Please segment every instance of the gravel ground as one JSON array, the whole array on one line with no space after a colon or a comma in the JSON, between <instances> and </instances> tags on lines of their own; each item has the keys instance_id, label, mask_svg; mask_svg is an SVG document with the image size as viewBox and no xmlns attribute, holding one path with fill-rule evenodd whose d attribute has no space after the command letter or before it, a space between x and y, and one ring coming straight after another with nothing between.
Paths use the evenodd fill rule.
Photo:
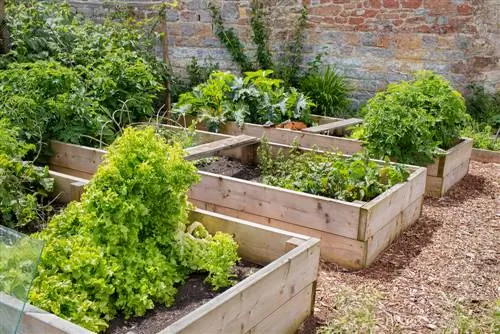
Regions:
<instances>
[{"instance_id":1,"label":"gravel ground","mask_svg":"<svg viewBox=\"0 0 500 334\"><path fill-rule=\"evenodd\" d=\"M320 327L333 321L342 328L342 321L352 324L357 321L365 324L352 331L363 331L358 328L369 328L371 320L376 333L420 333L449 331L458 333L457 327L479 325L479 332L491 332L477 321L486 313L490 314L495 302L500 299L500 165L471 162L469 174L442 199L426 198L421 218L394 243L370 268L359 271L349 271L330 264L322 263L316 298L314 325ZM362 313L373 304L374 308L372 316ZM348 314L341 310L354 307L359 304L358 311L351 309ZM347 296L344 300L338 296Z\"/></svg>"}]
</instances>

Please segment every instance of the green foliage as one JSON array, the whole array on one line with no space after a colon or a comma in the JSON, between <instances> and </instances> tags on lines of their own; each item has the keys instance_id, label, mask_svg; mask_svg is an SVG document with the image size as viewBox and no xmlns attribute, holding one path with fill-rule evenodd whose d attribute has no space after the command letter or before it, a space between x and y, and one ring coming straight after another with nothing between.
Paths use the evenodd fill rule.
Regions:
<instances>
[{"instance_id":1,"label":"green foliage","mask_svg":"<svg viewBox=\"0 0 500 334\"><path fill-rule=\"evenodd\" d=\"M324 153L312 152L301 153L296 147L286 156L281 152L274 158L265 139L258 149L259 164L262 174L262 182L270 185L351 202L356 200L369 201L393 186L406 180L410 174L402 166L389 164L381 165L371 160L365 155L357 154L347 158L328 152Z\"/></svg>"},{"instance_id":2,"label":"green foliage","mask_svg":"<svg viewBox=\"0 0 500 334\"><path fill-rule=\"evenodd\" d=\"M43 247L43 243L26 237L0 225L0 293L5 293L22 301L26 301L31 284L36 272L39 259ZM8 322L10 322L6 319L2 319Z\"/></svg>"},{"instance_id":3,"label":"green foliage","mask_svg":"<svg viewBox=\"0 0 500 334\"><path fill-rule=\"evenodd\" d=\"M251 14L250 23L252 30L252 39L257 48L255 56L257 65L256 67L250 58L245 52L245 48L239 37L234 29L225 29L219 9L211 2L209 5L216 34L221 42L229 52L234 62L240 66L242 73L256 70L255 67L262 70L267 69L273 69L277 77L282 79L284 84L288 87L298 87L301 75L301 66L303 58L304 40L304 31L307 25L308 11L306 6L302 7L297 23L289 41L283 47L283 51L278 62L273 63L273 56L270 51L268 31L264 22L264 14L261 1L256 0L251 3Z\"/></svg>"},{"instance_id":4,"label":"green foliage","mask_svg":"<svg viewBox=\"0 0 500 334\"><path fill-rule=\"evenodd\" d=\"M210 77L211 73L219 70L219 63L206 62L203 64L199 64L196 58L194 56L191 61L187 67L188 81L187 88L191 89L200 84L207 81Z\"/></svg>"},{"instance_id":5,"label":"green foliage","mask_svg":"<svg viewBox=\"0 0 500 334\"><path fill-rule=\"evenodd\" d=\"M43 200L53 188L53 179L49 178L48 169L35 166L32 163L23 161L23 159L29 151L33 150L35 146L26 144L18 138L18 133L17 129L12 127L5 119L0 119L0 224L9 227L16 228L20 228L29 224L34 225L43 221L47 213L51 210L50 206L43 205Z\"/></svg>"},{"instance_id":6,"label":"green foliage","mask_svg":"<svg viewBox=\"0 0 500 334\"><path fill-rule=\"evenodd\" d=\"M83 195L81 202L73 202L59 215L53 219L39 237L49 245L43 253L37 278L30 296L31 303L94 331L102 331L118 312L122 312L126 317L143 315L157 303L171 305L175 299L176 285L184 281L187 275L194 271L208 272L207 281L216 289L232 284L230 269L238 259L235 242L229 236L223 235L210 236L202 226L196 231L186 230L188 209L187 192L193 183L198 181L199 177L193 164L184 160L184 153L179 145L168 145L155 132L152 127L142 129L127 128L123 135L110 146L102 164Z\"/></svg>"},{"instance_id":7,"label":"green foliage","mask_svg":"<svg viewBox=\"0 0 500 334\"><path fill-rule=\"evenodd\" d=\"M51 139L56 139L72 143L85 144L90 142L87 136L98 136L102 132L107 136L103 137L109 140L112 135L106 124L106 118L100 114L99 106L94 99L87 96L86 88L75 70L65 67L54 61L38 61L31 63L11 63L5 71L0 71L0 116L9 119L13 125L22 129L22 138L28 142L36 144L39 151Z\"/></svg>"},{"instance_id":8,"label":"green foliage","mask_svg":"<svg viewBox=\"0 0 500 334\"><path fill-rule=\"evenodd\" d=\"M200 121L206 121L210 129L216 131L221 124L228 120L235 120L240 126L245 122L261 124L268 122L279 123L288 119L307 121L309 116L312 104L307 97L293 88L285 89L281 80L271 78L272 71L245 72L245 78L239 78L228 72L213 72L207 82L199 85L190 92L181 95L173 110L177 114L184 115L189 114L197 116Z\"/></svg>"},{"instance_id":9,"label":"green foliage","mask_svg":"<svg viewBox=\"0 0 500 334\"><path fill-rule=\"evenodd\" d=\"M253 69L253 66L251 62L248 58L244 51L244 47L234 29L225 29L219 9L213 3L209 3L209 9L211 13L213 24L214 24L215 32L221 42L229 52L234 62L240 66L242 72L248 71Z\"/></svg>"},{"instance_id":10,"label":"green foliage","mask_svg":"<svg viewBox=\"0 0 500 334\"><path fill-rule=\"evenodd\" d=\"M298 87L300 80L300 67L302 63L304 51L304 31L307 25L308 15L308 10L306 6L303 6L301 10L300 15L290 40L285 46L284 56L280 59L278 67L276 69L277 75L284 81L287 86L291 86Z\"/></svg>"},{"instance_id":11,"label":"green foliage","mask_svg":"<svg viewBox=\"0 0 500 334\"><path fill-rule=\"evenodd\" d=\"M350 103L348 96L351 89L342 75L338 74L332 67L328 66L324 71L316 71L309 73L300 80L300 89L305 94L315 103L315 106L312 113L326 116L339 117L344 117L350 114L350 113L347 109Z\"/></svg>"},{"instance_id":12,"label":"green foliage","mask_svg":"<svg viewBox=\"0 0 500 334\"><path fill-rule=\"evenodd\" d=\"M473 85L468 88L470 88L471 92L466 100L467 110L474 120L480 124L488 125L495 130L500 127L500 90L493 94L486 92L483 86L477 85Z\"/></svg>"},{"instance_id":13,"label":"green foliage","mask_svg":"<svg viewBox=\"0 0 500 334\"><path fill-rule=\"evenodd\" d=\"M385 91L378 93L369 101L362 111L364 115L364 137L367 142L367 149L374 156L378 158L388 157L402 163L416 164L423 165L431 162L436 153L438 148L447 149L454 145L460 136L461 129L468 123L470 118L465 111L465 103L460 93L452 89L449 83L442 77L429 71L422 71L417 73L413 81L388 85Z\"/></svg>"},{"instance_id":14,"label":"green foliage","mask_svg":"<svg viewBox=\"0 0 500 334\"><path fill-rule=\"evenodd\" d=\"M272 56L269 49L269 43L268 32L265 23L264 18L264 14L262 6L258 0L254 0L251 5L251 18L250 23L252 30L252 39L254 43L257 47L256 54L257 61L261 69L273 68Z\"/></svg>"},{"instance_id":15,"label":"green foliage","mask_svg":"<svg viewBox=\"0 0 500 334\"><path fill-rule=\"evenodd\" d=\"M492 135L492 128L486 124L484 127L480 125L473 121L473 125L467 127L463 130L461 134L463 137L472 138L473 140L473 147L480 149L490 150L495 151L500 151L500 141Z\"/></svg>"},{"instance_id":16,"label":"green foliage","mask_svg":"<svg viewBox=\"0 0 500 334\"><path fill-rule=\"evenodd\" d=\"M12 50L2 58L5 68L18 71L16 78L22 82L16 90L16 95L32 97L29 101L21 101L24 107L36 100L37 89L47 89L42 81L39 86L27 82L33 66L37 68L39 77L51 77L55 71L64 76L65 84L58 85L57 93L64 99L59 101L57 108L50 110L49 114L55 116L47 120L51 127L66 132L57 138L77 143L89 144L80 140L90 136L109 143L115 138L113 132L118 132L127 124L150 117L154 112L154 107L158 96L163 90L162 83L169 78L168 67L154 56L155 42L151 34L144 35L145 25L129 19L114 20L108 19L100 25L73 14L67 2L24 0L9 2L7 8L7 21L11 36ZM34 119L46 118L39 109L30 113L37 114ZM72 115L76 117L75 124L67 124L66 119L71 119ZM42 133L38 137L52 138L53 133ZM8 107L0 105L0 111ZM44 74L44 66L49 66ZM23 75L22 70L29 72Z\"/></svg>"}]
</instances>

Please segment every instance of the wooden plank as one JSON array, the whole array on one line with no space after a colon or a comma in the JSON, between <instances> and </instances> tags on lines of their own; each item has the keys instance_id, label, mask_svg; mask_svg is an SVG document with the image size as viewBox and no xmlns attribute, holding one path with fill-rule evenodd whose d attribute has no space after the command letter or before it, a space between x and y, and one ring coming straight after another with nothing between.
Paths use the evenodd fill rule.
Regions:
<instances>
[{"instance_id":1,"label":"wooden plank","mask_svg":"<svg viewBox=\"0 0 500 334\"><path fill-rule=\"evenodd\" d=\"M240 219L198 209L190 214L190 221L198 221L204 225L210 233L214 234L217 231L223 231L234 236L239 245L240 256L245 259L258 264L265 265L279 257L287 253L287 243L293 238L304 240L305 236L291 232L279 230L275 228Z\"/></svg>"},{"instance_id":2,"label":"wooden plank","mask_svg":"<svg viewBox=\"0 0 500 334\"><path fill-rule=\"evenodd\" d=\"M62 167L54 165L50 165L50 170L64 174L70 175L76 177L87 180L89 180L92 178L93 174L82 172L74 169Z\"/></svg>"},{"instance_id":3,"label":"wooden plank","mask_svg":"<svg viewBox=\"0 0 500 334\"><path fill-rule=\"evenodd\" d=\"M289 239L288 239L286 243L285 244L285 251L287 252L301 245L304 241L303 239L299 239L299 238L294 237Z\"/></svg>"},{"instance_id":4,"label":"wooden plank","mask_svg":"<svg viewBox=\"0 0 500 334\"><path fill-rule=\"evenodd\" d=\"M319 262L319 245L317 239L309 239L300 247L296 248L273 262L256 273L205 304L193 312L182 318L158 334L181 333L246 333L256 326L271 313L277 310L293 297L316 280Z\"/></svg>"},{"instance_id":5,"label":"wooden plank","mask_svg":"<svg viewBox=\"0 0 500 334\"><path fill-rule=\"evenodd\" d=\"M357 238L358 226L361 205L327 198L257 183L225 176L199 171L202 178L201 182L193 186L189 193L190 198L208 203L227 207L249 213L259 212L259 215L304 226L347 237Z\"/></svg>"},{"instance_id":6,"label":"wooden plank","mask_svg":"<svg viewBox=\"0 0 500 334\"><path fill-rule=\"evenodd\" d=\"M195 160L203 157L210 156L217 152L227 149L246 146L260 142L258 138L245 135L240 135L235 137L231 137L192 147L185 149L187 155L185 159L188 160Z\"/></svg>"},{"instance_id":7,"label":"wooden plank","mask_svg":"<svg viewBox=\"0 0 500 334\"><path fill-rule=\"evenodd\" d=\"M420 215L422 206L423 198L419 198L408 206L401 214L393 218L392 221L387 224L367 240L367 253L365 266L371 265L384 250L406 229L416 221L417 221Z\"/></svg>"},{"instance_id":8,"label":"wooden plank","mask_svg":"<svg viewBox=\"0 0 500 334\"><path fill-rule=\"evenodd\" d=\"M97 171L98 166L101 164L103 156L106 152L105 150L96 149L88 147L64 143L56 141L51 141L51 149L56 153L50 160L50 165L68 168L86 173L93 174Z\"/></svg>"},{"instance_id":9,"label":"wooden plank","mask_svg":"<svg viewBox=\"0 0 500 334\"><path fill-rule=\"evenodd\" d=\"M443 179L442 177L432 176L427 175L426 179L426 183L425 194L429 196L436 197L440 197L444 194L443 191Z\"/></svg>"},{"instance_id":10,"label":"wooden plank","mask_svg":"<svg viewBox=\"0 0 500 334\"><path fill-rule=\"evenodd\" d=\"M462 165L466 162L468 163L471 157L472 151L473 141L470 139L464 137L463 141L446 152L445 163L443 169L442 176L448 175L451 171L455 170L457 167Z\"/></svg>"},{"instance_id":11,"label":"wooden plank","mask_svg":"<svg viewBox=\"0 0 500 334\"><path fill-rule=\"evenodd\" d=\"M310 284L278 309L261 322L246 333L253 334L285 333L293 334L305 319L312 314L313 309L313 305L311 305L311 300L314 300L315 288L315 284Z\"/></svg>"},{"instance_id":12,"label":"wooden plank","mask_svg":"<svg viewBox=\"0 0 500 334\"><path fill-rule=\"evenodd\" d=\"M71 201L77 192L76 185L79 184L83 187L84 184L88 183L88 180L83 179L73 176L53 171L49 171L50 177L54 178L54 187L53 196L58 198L56 199L63 203L67 203Z\"/></svg>"},{"instance_id":13,"label":"wooden plank","mask_svg":"<svg viewBox=\"0 0 500 334\"><path fill-rule=\"evenodd\" d=\"M362 263L364 263L365 249L365 243L363 242L325 232L281 221L243 212L229 208L208 204L207 210L224 214L229 216L254 222L294 233L305 235L321 239L320 245L321 251L321 257L327 261L336 263L342 266L350 268L362 268Z\"/></svg>"},{"instance_id":14,"label":"wooden plank","mask_svg":"<svg viewBox=\"0 0 500 334\"><path fill-rule=\"evenodd\" d=\"M450 189L455 185L461 181L467 174L469 169L469 160L467 160L453 170L448 173L448 174L444 176L443 180L442 193L443 195Z\"/></svg>"},{"instance_id":15,"label":"wooden plank","mask_svg":"<svg viewBox=\"0 0 500 334\"><path fill-rule=\"evenodd\" d=\"M343 120L341 119L343 118L338 118L326 116L311 114L309 117L309 119L313 122L317 123L320 125L335 122Z\"/></svg>"},{"instance_id":16,"label":"wooden plank","mask_svg":"<svg viewBox=\"0 0 500 334\"><path fill-rule=\"evenodd\" d=\"M495 151L472 148L471 160L479 162L488 163L493 163L500 164L500 151Z\"/></svg>"},{"instance_id":17,"label":"wooden plank","mask_svg":"<svg viewBox=\"0 0 500 334\"><path fill-rule=\"evenodd\" d=\"M300 146L311 148L316 147L319 149L334 151L339 150L345 154L352 154L362 150L362 142L358 140L317 134L308 133L301 131L297 131L285 129L273 128L265 128L259 125L247 124L241 128L231 122L221 127L220 132L232 135L237 135L244 134L260 138L264 136L270 141L268 142L290 145L296 140Z\"/></svg>"},{"instance_id":18,"label":"wooden plank","mask_svg":"<svg viewBox=\"0 0 500 334\"><path fill-rule=\"evenodd\" d=\"M363 120L358 118L348 118L350 119L346 119L339 121L324 124L313 127L302 129L301 131L305 132L318 134L327 132L327 134L333 132L337 130L343 130L347 128L348 127L363 123Z\"/></svg>"},{"instance_id":19,"label":"wooden plank","mask_svg":"<svg viewBox=\"0 0 500 334\"><path fill-rule=\"evenodd\" d=\"M401 213L406 207L419 198L423 197L425 192L426 176L426 169L422 167L412 173L406 182L395 185L363 206L361 210L366 210L366 229L364 234L358 235L358 240L367 240L395 217Z\"/></svg>"},{"instance_id":20,"label":"wooden plank","mask_svg":"<svg viewBox=\"0 0 500 334\"><path fill-rule=\"evenodd\" d=\"M428 168L427 169L427 175L432 176L436 176L442 175L442 171L444 166L445 156L444 154L435 158L433 163L424 167ZM440 175L440 171L441 169L441 173Z\"/></svg>"},{"instance_id":21,"label":"wooden plank","mask_svg":"<svg viewBox=\"0 0 500 334\"><path fill-rule=\"evenodd\" d=\"M314 229L285 222L273 219L271 219L268 224L273 227L313 237L321 239L320 246L321 254L321 258L328 262L332 262L344 267L356 269L362 268L365 261L365 257L366 247L364 242Z\"/></svg>"}]
</instances>

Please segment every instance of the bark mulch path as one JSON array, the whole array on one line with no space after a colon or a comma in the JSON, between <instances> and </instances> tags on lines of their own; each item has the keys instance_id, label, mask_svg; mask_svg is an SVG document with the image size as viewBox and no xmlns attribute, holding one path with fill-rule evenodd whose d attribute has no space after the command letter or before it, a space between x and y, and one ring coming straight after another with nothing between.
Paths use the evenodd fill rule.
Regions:
<instances>
[{"instance_id":1,"label":"bark mulch path","mask_svg":"<svg viewBox=\"0 0 500 334\"><path fill-rule=\"evenodd\" d=\"M486 312L491 312L491 305L500 298L500 165L471 162L469 174L442 199L425 198L422 217L408 230L368 269L357 271L350 271L331 264L322 263L316 296L315 315L306 332L311 332L334 319L341 321L351 317L346 322L353 323L352 314L358 314L358 318L369 318L361 321L373 322L375 333L416 333L441 332L447 329L451 332L459 332L454 327L460 314L474 318L480 317ZM342 314L342 308L352 306L359 301L360 308L354 308L350 315ZM372 305L374 309L372 320L364 312Z\"/></svg>"}]
</instances>

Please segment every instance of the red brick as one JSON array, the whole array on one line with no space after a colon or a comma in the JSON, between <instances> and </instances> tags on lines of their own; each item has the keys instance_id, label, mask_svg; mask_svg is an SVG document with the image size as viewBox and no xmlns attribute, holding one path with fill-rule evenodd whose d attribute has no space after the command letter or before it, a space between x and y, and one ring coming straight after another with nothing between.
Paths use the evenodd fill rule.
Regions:
<instances>
[{"instance_id":1,"label":"red brick","mask_svg":"<svg viewBox=\"0 0 500 334\"><path fill-rule=\"evenodd\" d=\"M335 16L339 14L342 10L341 6L332 4L332 5L325 6L319 7L313 7L310 12L311 15L326 16Z\"/></svg>"},{"instance_id":2,"label":"red brick","mask_svg":"<svg viewBox=\"0 0 500 334\"><path fill-rule=\"evenodd\" d=\"M457 6L457 10L460 15L464 15L464 16L473 14L472 13L472 7L470 5L466 4L462 4L462 5Z\"/></svg>"},{"instance_id":3,"label":"red brick","mask_svg":"<svg viewBox=\"0 0 500 334\"><path fill-rule=\"evenodd\" d=\"M368 18L375 17L378 13L380 11L373 9L366 9L362 16L366 18Z\"/></svg>"},{"instance_id":4,"label":"red brick","mask_svg":"<svg viewBox=\"0 0 500 334\"><path fill-rule=\"evenodd\" d=\"M395 27L396 25L396 27L401 25L403 22L403 20L399 19L395 20L392 21L392 22Z\"/></svg>"},{"instance_id":5,"label":"red brick","mask_svg":"<svg viewBox=\"0 0 500 334\"><path fill-rule=\"evenodd\" d=\"M385 8L399 8L399 4L398 0L383 0L383 4Z\"/></svg>"},{"instance_id":6,"label":"red brick","mask_svg":"<svg viewBox=\"0 0 500 334\"><path fill-rule=\"evenodd\" d=\"M410 8L414 9L419 8L422 4L422 0L403 0L403 8Z\"/></svg>"},{"instance_id":7,"label":"red brick","mask_svg":"<svg viewBox=\"0 0 500 334\"><path fill-rule=\"evenodd\" d=\"M362 24L364 22L364 18L360 17L350 17L349 20L349 24L356 25Z\"/></svg>"},{"instance_id":8,"label":"red brick","mask_svg":"<svg viewBox=\"0 0 500 334\"><path fill-rule=\"evenodd\" d=\"M368 2L368 6L366 7L370 8L374 8L378 9L382 7L382 0L369 0Z\"/></svg>"}]
</instances>

